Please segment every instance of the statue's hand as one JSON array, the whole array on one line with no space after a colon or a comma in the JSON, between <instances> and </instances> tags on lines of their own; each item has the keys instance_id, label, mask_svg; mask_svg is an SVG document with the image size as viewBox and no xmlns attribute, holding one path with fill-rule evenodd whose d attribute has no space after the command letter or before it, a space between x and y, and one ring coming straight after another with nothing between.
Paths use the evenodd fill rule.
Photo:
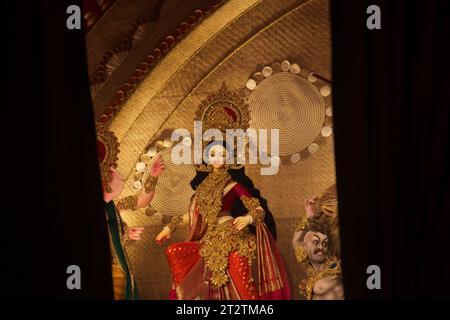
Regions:
<instances>
[{"instance_id":1,"label":"statue's hand","mask_svg":"<svg viewBox=\"0 0 450 320\"><path fill-rule=\"evenodd\" d=\"M156 239L156 243L159 245L162 245L164 241L169 240L171 236L171 232L170 228L166 227L157 235Z\"/></svg>"},{"instance_id":2,"label":"statue's hand","mask_svg":"<svg viewBox=\"0 0 450 320\"><path fill-rule=\"evenodd\" d=\"M132 227L128 229L127 236L129 240L133 240L136 241L141 240L141 236L144 231L144 227Z\"/></svg>"},{"instance_id":3,"label":"statue's hand","mask_svg":"<svg viewBox=\"0 0 450 320\"><path fill-rule=\"evenodd\" d=\"M162 160L161 156L158 156L152 164L150 170L150 175L152 175L154 177L158 177L161 175L165 168L164 164Z\"/></svg>"},{"instance_id":4,"label":"statue's hand","mask_svg":"<svg viewBox=\"0 0 450 320\"><path fill-rule=\"evenodd\" d=\"M246 227L247 226L251 224L252 220L252 218L248 215L244 216L242 216L238 217L233 220L233 224L234 228L238 231L240 231Z\"/></svg>"}]
</instances>

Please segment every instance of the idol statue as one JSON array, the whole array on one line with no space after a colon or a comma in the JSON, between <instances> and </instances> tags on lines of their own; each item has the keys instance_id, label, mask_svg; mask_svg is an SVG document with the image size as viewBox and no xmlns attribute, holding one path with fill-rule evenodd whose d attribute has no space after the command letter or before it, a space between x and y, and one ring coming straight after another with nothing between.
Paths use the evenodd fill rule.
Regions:
<instances>
[{"instance_id":1,"label":"idol statue","mask_svg":"<svg viewBox=\"0 0 450 320\"><path fill-rule=\"evenodd\" d=\"M311 300L339 300L344 299L344 293L342 281L342 274L340 260L340 250L339 231L337 209L337 203L336 186L332 185L322 196L309 199L305 201L306 217L301 220L293 236L293 245L297 260L304 267L306 274L306 278L301 281L300 288L300 294L302 299Z\"/></svg>"},{"instance_id":2,"label":"idol statue","mask_svg":"<svg viewBox=\"0 0 450 320\"><path fill-rule=\"evenodd\" d=\"M113 203L122 192L124 184L124 180L115 168L117 167L117 158L119 151L119 145L116 137L111 131L101 125L97 125L97 143L101 174L106 217L107 221L109 235L112 260L112 275L114 294L114 300L133 300L138 299L138 289L136 285L131 266L124 246L130 242L140 240L143 232L143 227L132 227L128 228L125 223L121 218L119 212L123 209L128 209L133 210L148 206L153 198L156 184L158 178L164 170L164 166L160 157L157 157L150 167L150 172L143 189L138 195L134 195L123 198L117 201L117 206Z\"/></svg>"},{"instance_id":3,"label":"idol statue","mask_svg":"<svg viewBox=\"0 0 450 320\"><path fill-rule=\"evenodd\" d=\"M234 148L222 139L213 139L204 143L203 162L197 166L197 174L190 183L195 192L186 213L180 216L175 216L156 237L158 245L168 239L181 227L189 227L189 235L186 241L172 244L165 250L173 280L171 290L169 295L170 299L188 300L231 300L290 299L290 290L283 262L275 243L276 234L275 223L266 201L255 187L251 179L247 176L243 165L238 165L234 158ZM250 115L247 102L236 92L230 91L224 85L220 90L203 101L197 111L195 120L200 121L205 129L217 129L224 134L227 129L241 129L245 131L249 126Z\"/></svg>"}]
</instances>

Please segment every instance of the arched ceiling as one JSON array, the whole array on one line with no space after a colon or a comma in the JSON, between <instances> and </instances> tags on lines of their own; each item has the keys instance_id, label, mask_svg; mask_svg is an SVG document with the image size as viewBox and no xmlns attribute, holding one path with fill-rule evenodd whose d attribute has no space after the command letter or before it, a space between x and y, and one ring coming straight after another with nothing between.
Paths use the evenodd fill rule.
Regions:
<instances>
[{"instance_id":1,"label":"arched ceiling","mask_svg":"<svg viewBox=\"0 0 450 320\"><path fill-rule=\"evenodd\" d=\"M209 93L217 90L224 80L231 89L244 88L248 78L260 66L285 59L289 59L327 79L331 79L330 53L330 34L328 18L328 2L322 0L302 1L288 0L284 1L232 0L226 3L204 21L164 57L151 73L144 79L113 120L110 127L116 134L121 144L121 151L119 159L119 171L124 176L129 176L140 155L158 134L165 129L184 128L191 129L194 112L199 103Z\"/></svg>"},{"instance_id":2,"label":"arched ceiling","mask_svg":"<svg viewBox=\"0 0 450 320\"><path fill-rule=\"evenodd\" d=\"M87 54L90 78L92 99L96 116L100 115L107 107L120 87L129 80L135 71L137 66L143 62L151 54L153 49L159 47L168 35L176 36L176 32L181 33L181 37L185 36L197 23L198 15L205 16L214 11L224 1L220 0L192 0L188 1L178 0L117 0L95 24L86 36ZM187 26L186 30L182 29Z\"/></svg>"},{"instance_id":3,"label":"arched ceiling","mask_svg":"<svg viewBox=\"0 0 450 320\"><path fill-rule=\"evenodd\" d=\"M109 127L116 135L120 143L118 170L127 180L124 194L136 192L132 187L134 181L135 167L142 154L166 132L170 132L177 128L186 128L192 132L194 112L201 101L209 94L217 90L225 82L230 89L244 89L246 82L256 71L260 71L263 67L286 59L299 64L304 72L312 71L323 79L331 80L331 41L329 17L329 4L327 0L230 0L223 2L213 2L217 5L209 8L209 15L204 15L194 27L157 61L154 67L143 76L130 94L110 117ZM154 53L154 45L174 27L164 28L150 28L138 43L131 47L117 68L101 85L100 93L93 95L96 113L105 108L116 93L123 85L119 80L128 74ZM205 7L200 1L185 8L176 1L164 1L161 7L161 17L170 16L171 8L179 8L186 17L193 8ZM112 11L124 4L118 0L105 16L115 17ZM108 23L101 20L90 33L100 31Z\"/></svg>"}]
</instances>

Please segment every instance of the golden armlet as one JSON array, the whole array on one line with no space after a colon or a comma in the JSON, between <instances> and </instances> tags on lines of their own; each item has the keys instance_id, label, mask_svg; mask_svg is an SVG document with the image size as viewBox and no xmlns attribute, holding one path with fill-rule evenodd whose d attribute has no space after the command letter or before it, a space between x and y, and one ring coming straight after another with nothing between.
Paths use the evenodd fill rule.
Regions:
<instances>
[{"instance_id":1,"label":"golden armlet","mask_svg":"<svg viewBox=\"0 0 450 320\"><path fill-rule=\"evenodd\" d=\"M311 222L309 218L305 217L303 218L302 219L297 226L296 231L304 231L308 226L310 222Z\"/></svg>"},{"instance_id":2,"label":"golden armlet","mask_svg":"<svg viewBox=\"0 0 450 320\"><path fill-rule=\"evenodd\" d=\"M144 185L145 192L148 193L149 193L155 190L158 178L151 175L149 175Z\"/></svg>"},{"instance_id":3,"label":"golden armlet","mask_svg":"<svg viewBox=\"0 0 450 320\"><path fill-rule=\"evenodd\" d=\"M241 199L245 207L248 211L248 215L252 216L253 222L254 226L255 225L261 222L263 222L265 214L264 210L261 209L261 205L260 204L259 199L252 197L252 198L245 196L241 196L240 200Z\"/></svg>"},{"instance_id":4,"label":"golden armlet","mask_svg":"<svg viewBox=\"0 0 450 320\"><path fill-rule=\"evenodd\" d=\"M133 196L128 196L119 200L116 206L119 211L124 209L135 210L137 206L138 198L138 196L136 195L131 195Z\"/></svg>"},{"instance_id":5,"label":"golden armlet","mask_svg":"<svg viewBox=\"0 0 450 320\"><path fill-rule=\"evenodd\" d=\"M166 224L166 227L168 227L172 233L176 232L176 231L182 223L183 221L183 215L177 215L179 216L174 216L168 224Z\"/></svg>"}]
</instances>

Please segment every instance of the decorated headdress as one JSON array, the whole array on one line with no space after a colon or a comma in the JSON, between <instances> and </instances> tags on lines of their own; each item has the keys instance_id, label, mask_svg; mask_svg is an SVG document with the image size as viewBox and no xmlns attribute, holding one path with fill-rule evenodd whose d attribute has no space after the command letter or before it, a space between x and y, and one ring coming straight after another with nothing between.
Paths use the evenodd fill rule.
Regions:
<instances>
[{"instance_id":1,"label":"decorated headdress","mask_svg":"<svg viewBox=\"0 0 450 320\"><path fill-rule=\"evenodd\" d=\"M210 95L205 99L201 103L196 111L194 120L198 121L202 121L204 130L213 129L213 128L218 129L224 133L228 129L241 129L245 130L249 128L250 116L249 107L244 97L241 96L238 91L228 90L224 82L222 87L216 92Z\"/></svg>"},{"instance_id":2,"label":"decorated headdress","mask_svg":"<svg viewBox=\"0 0 450 320\"><path fill-rule=\"evenodd\" d=\"M112 178L110 170L111 167L116 168L117 164L119 149L119 143L114 133L104 126L97 124L96 128L97 134L97 147L98 153L99 163L101 174L102 182L106 192L110 193L112 191L109 185Z\"/></svg>"},{"instance_id":3,"label":"decorated headdress","mask_svg":"<svg viewBox=\"0 0 450 320\"><path fill-rule=\"evenodd\" d=\"M216 92L206 97L200 104L195 114L194 121L202 121L202 126L204 131L211 129L219 129L224 136L227 129L240 129L245 130L249 128L250 116L249 106L245 98L236 90L229 90L223 82L222 87ZM198 166L198 170L205 171L205 166L201 165ZM205 147L210 141L203 141L203 147Z\"/></svg>"}]
</instances>

